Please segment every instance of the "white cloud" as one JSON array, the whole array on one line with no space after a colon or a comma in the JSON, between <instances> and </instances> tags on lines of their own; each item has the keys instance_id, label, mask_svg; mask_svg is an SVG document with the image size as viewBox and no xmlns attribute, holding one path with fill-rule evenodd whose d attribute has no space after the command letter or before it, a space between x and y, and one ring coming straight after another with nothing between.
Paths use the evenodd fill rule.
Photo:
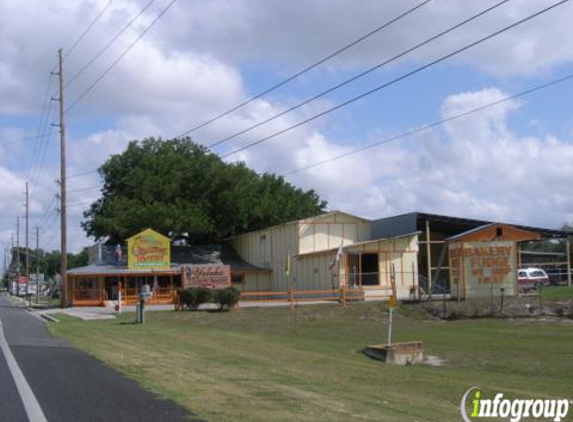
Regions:
<instances>
[{"instance_id":1,"label":"white cloud","mask_svg":"<svg viewBox=\"0 0 573 422\"><path fill-rule=\"evenodd\" d=\"M289 2L274 0L202 0L177 3L80 105L69 117L69 174L95 169L112 153L120 152L130 140L153 136L171 137L242 101L260 89L354 39L417 3L368 0L351 4L342 0L318 0L311 2ZM571 141L557 138L536 122L529 136L518 135L507 119L527 105L513 101L471 117L449 123L443 128L303 172L288 179L308 188L315 188L332 206L372 218L419 209L451 214L557 226L564 219L571 219ZM55 63L57 48L75 39L108 0L86 0L79 2L25 0L19 2L0 0L0 116L35 117L39 114L49 70ZM548 73L573 61L573 51L568 44L572 5L567 5L456 58L456 63L508 79ZM336 59L314 77L305 78L297 86L312 91L317 80L326 83L379 62L495 3L438 0ZM320 161L384 137L397 128L366 128L372 135L363 140L362 131L353 138L329 138L329 128L341 122L325 119L289 132L230 158L244 160L259 171L283 172ZM550 4L550 0L535 2L514 0L442 41L420 51L409 60L424 62L482 36ZM113 4L77 49L66 60L66 73L69 78L147 3L143 0L124 0ZM302 95L285 89L278 100L273 97L260 99L214 125L192 134L196 141L207 145L287 108ZM68 104L128 46L166 3L158 2L125 36L68 89ZM5 198L19 198L24 180L26 143L0 148L0 174L6 181ZM333 103L325 99L274 121L216 149L225 153L293 124ZM451 95L442 104L441 113L444 118L503 97L504 93L496 87ZM33 212L40 214L52 198L59 172L57 159L47 159L44 177L34 189ZM76 248L87 241L78 226L85 206L71 207L70 241ZM35 134L10 122L0 128L0 136L8 141ZM88 188L100 182L95 172L70 180L70 189ZM98 190L74 194L69 203L93 199ZM244 70L261 67L265 73L264 83ZM1 218L11 219L15 211L6 206L0 210Z\"/></svg>"},{"instance_id":2,"label":"white cloud","mask_svg":"<svg viewBox=\"0 0 573 422\"><path fill-rule=\"evenodd\" d=\"M325 165L330 168L321 173L322 166L291 179L310 187L321 186L319 191L331 201L331 208L343 209L371 217L379 217L418 210L454 215L558 228L570 218L573 207L573 165L573 141L559 139L549 134L542 137L527 136L519 138L507 125L508 116L522 105L514 101L499 107L448 123L445 127L400 143L392 144ZM476 92L453 95L445 100L442 109L442 118L472 109L508 95L496 89L491 88ZM321 150L331 150L333 146L325 143ZM391 157L391 164L381 161L382 157Z\"/></svg>"}]
</instances>

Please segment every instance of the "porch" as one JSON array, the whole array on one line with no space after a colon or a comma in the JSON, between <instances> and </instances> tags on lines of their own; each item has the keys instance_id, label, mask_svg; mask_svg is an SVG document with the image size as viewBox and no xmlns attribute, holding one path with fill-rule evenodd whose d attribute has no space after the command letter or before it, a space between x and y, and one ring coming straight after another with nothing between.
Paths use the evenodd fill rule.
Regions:
<instances>
[{"instance_id":1,"label":"porch","mask_svg":"<svg viewBox=\"0 0 573 422\"><path fill-rule=\"evenodd\" d=\"M180 274L172 272L161 273L117 274L113 276L109 274L70 274L68 280L70 301L71 306L103 306L106 301L118 301L120 291L122 304L128 305L138 303L139 295L146 284L150 286L152 294L147 303L152 304L174 304L175 292L181 286Z\"/></svg>"}]
</instances>

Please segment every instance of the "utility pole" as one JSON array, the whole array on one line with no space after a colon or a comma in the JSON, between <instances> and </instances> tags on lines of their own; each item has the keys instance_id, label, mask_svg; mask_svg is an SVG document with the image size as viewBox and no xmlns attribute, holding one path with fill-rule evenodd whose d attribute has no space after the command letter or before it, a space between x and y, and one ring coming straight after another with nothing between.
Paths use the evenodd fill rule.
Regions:
<instances>
[{"instance_id":1,"label":"utility pole","mask_svg":"<svg viewBox=\"0 0 573 422\"><path fill-rule=\"evenodd\" d=\"M19 296L20 266L20 249L19 242L20 236L19 238L20 230L20 216L17 216L17 220L16 253L16 295Z\"/></svg>"},{"instance_id":2,"label":"utility pole","mask_svg":"<svg viewBox=\"0 0 573 422\"><path fill-rule=\"evenodd\" d=\"M36 304L39 304L40 295L39 276L39 258L40 260L39 253L39 228L40 227L36 226Z\"/></svg>"},{"instance_id":3,"label":"utility pole","mask_svg":"<svg viewBox=\"0 0 573 422\"><path fill-rule=\"evenodd\" d=\"M66 201L66 138L64 88L63 55L63 51L60 47L58 51L59 61L58 71L56 74L59 78L59 109L60 119L59 123L60 133L61 164L60 173L60 204L61 226L61 268L60 272L61 278L61 285L60 289L61 303L62 308L67 307L68 303L67 286L67 224Z\"/></svg>"},{"instance_id":4,"label":"utility pole","mask_svg":"<svg viewBox=\"0 0 573 422\"><path fill-rule=\"evenodd\" d=\"M30 294L29 287L30 284L29 279L30 275L29 248L29 197L28 182L26 182L25 197L25 221L26 219L25 228L25 245L26 249L25 260L25 266L26 286L25 293L28 300L28 305L32 304L31 303L31 299L29 295Z\"/></svg>"},{"instance_id":5,"label":"utility pole","mask_svg":"<svg viewBox=\"0 0 573 422\"><path fill-rule=\"evenodd\" d=\"M11 280L13 280L14 270L14 232L12 232L11 237ZM11 284L10 285L11 290L13 286L12 284Z\"/></svg>"}]
</instances>

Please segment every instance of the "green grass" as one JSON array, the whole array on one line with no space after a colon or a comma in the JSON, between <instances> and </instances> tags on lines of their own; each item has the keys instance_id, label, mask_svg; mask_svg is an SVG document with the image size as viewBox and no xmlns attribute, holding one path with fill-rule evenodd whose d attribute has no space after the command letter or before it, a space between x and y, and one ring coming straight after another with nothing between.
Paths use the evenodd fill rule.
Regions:
<instances>
[{"instance_id":1,"label":"green grass","mask_svg":"<svg viewBox=\"0 0 573 422\"><path fill-rule=\"evenodd\" d=\"M145 387L174 400L212 422L223 421L460 421L459 404L462 394L471 386L480 386L484 392L502 392L509 397L569 397L573 388L573 325L568 322L537 322L529 320L473 320L446 322L429 319L415 307L401 307L396 313L394 337L396 341L422 340L427 354L437 356L448 361L442 368L423 365L401 367L391 366L369 359L359 352L365 345L384 343L386 328L386 311L380 303L353 304L347 310L336 304L299 307L296 325L287 308L245 309L228 313L186 312L148 312L146 325L130 325L133 315L124 316L118 321L85 322L65 317L57 324L50 324L51 330L138 381Z\"/></svg>"},{"instance_id":2,"label":"green grass","mask_svg":"<svg viewBox=\"0 0 573 422\"><path fill-rule=\"evenodd\" d=\"M542 294L543 298L555 300L564 300L573 298L573 288L565 286L551 286L542 290Z\"/></svg>"}]
</instances>

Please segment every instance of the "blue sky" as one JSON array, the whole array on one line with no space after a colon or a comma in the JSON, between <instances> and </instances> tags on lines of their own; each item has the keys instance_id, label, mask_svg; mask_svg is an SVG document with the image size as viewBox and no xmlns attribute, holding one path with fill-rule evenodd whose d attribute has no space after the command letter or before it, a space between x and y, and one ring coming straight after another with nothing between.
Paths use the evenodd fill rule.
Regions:
<instances>
[{"instance_id":1,"label":"blue sky","mask_svg":"<svg viewBox=\"0 0 573 422\"><path fill-rule=\"evenodd\" d=\"M308 1L218 0L179 1L89 94L67 116L69 143L69 174L86 173L70 179L70 243L75 251L91 242L80 229L81 214L98 195L96 168L112 154L121 152L129 140L153 136L169 138L233 106L299 70L417 4L413 1L376 1L318 0ZM334 208L374 218L417 210L550 227L573 221L572 108L573 80L396 142L287 177L295 185L316 189ZM573 52L568 44L573 5L566 3L556 10L347 107L228 159L241 159L258 171L283 172L299 168L505 97L572 72ZM68 48L110 0L0 2L0 152L0 242L8 244L21 208L25 181L31 183L31 225L40 224L43 248L58 248L58 218L52 204L58 176L59 146L57 134L50 138L43 161L34 152L42 144L16 140L36 134L49 73L54 65L58 47ZM210 143L267 118L402 51L496 3L489 0L471 2L436 0L311 72L192 135L197 142ZM513 0L444 38L317 101L215 149L222 154L277 131L390 80L549 5L555 1ZM66 73L71 77L146 4L139 0L112 0L102 16L66 60ZM68 105L127 48L169 2L158 0L67 90ZM57 102L52 104L49 122L56 121ZM52 79L50 93L56 95L56 78Z\"/></svg>"}]
</instances>

